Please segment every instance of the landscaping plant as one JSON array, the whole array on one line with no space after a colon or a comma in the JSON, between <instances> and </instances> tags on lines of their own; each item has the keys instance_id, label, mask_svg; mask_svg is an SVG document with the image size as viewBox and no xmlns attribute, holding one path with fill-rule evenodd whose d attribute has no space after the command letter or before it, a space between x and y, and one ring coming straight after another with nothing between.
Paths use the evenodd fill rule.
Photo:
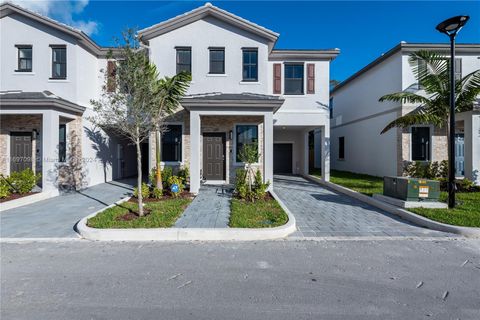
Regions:
<instances>
[{"instance_id":1,"label":"landscaping plant","mask_svg":"<svg viewBox=\"0 0 480 320\"><path fill-rule=\"evenodd\" d=\"M0 197L1 199L9 197L11 193L10 188L10 187L6 181L4 180L3 175L0 180Z\"/></svg>"},{"instance_id":2,"label":"landscaping plant","mask_svg":"<svg viewBox=\"0 0 480 320\"><path fill-rule=\"evenodd\" d=\"M133 190L133 196L136 198L138 198L140 194L145 198L149 198L150 196L150 188L148 184L146 183L142 183L141 186L141 193L140 193L139 192L139 188L137 187L136 186Z\"/></svg>"},{"instance_id":3,"label":"landscaping plant","mask_svg":"<svg viewBox=\"0 0 480 320\"><path fill-rule=\"evenodd\" d=\"M167 182L168 184L168 188L170 192L173 197L177 197L183 192L184 188L183 182L181 178L177 176L173 175L171 176L170 176ZM172 187L173 185L177 185L178 187L178 188L175 192Z\"/></svg>"},{"instance_id":4,"label":"landscaping plant","mask_svg":"<svg viewBox=\"0 0 480 320\"><path fill-rule=\"evenodd\" d=\"M35 174L32 169L28 168L24 170L19 172L12 172L7 179L8 184L10 185L13 190L10 191L12 192L21 194L25 194L29 192L34 188L37 183L41 178L41 174L39 173Z\"/></svg>"}]
</instances>

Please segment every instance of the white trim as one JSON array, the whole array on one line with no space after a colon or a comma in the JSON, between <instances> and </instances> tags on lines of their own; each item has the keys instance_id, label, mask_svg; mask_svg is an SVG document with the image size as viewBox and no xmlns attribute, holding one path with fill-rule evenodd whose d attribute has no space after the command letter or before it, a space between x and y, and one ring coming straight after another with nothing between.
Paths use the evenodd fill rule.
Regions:
<instances>
[{"instance_id":1,"label":"white trim","mask_svg":"<svg viewBox=\"0 0 480 320\"><path fill-rule=\"evenodd\" d=\"M222 74L207 73L206 76L207 77L228 77L228 75L224 73Z\"/></svg>"},{"instance_id":2,"label":"white trim","mask_svg":"<svg viewBox=\"0 0 480 320\"><path fill-rule=\"evenodd\" d=\"M233 162L233 166L238 167L246 165L242 162L237 162L237 147L236 145L237 141L236 132L237 126L242 125L257 126L257 140L258 148L260 147L259 143L260 141L259 128L260 124L256 123L234 123L232 136L232 140L233 146L232 145L233 156L232 154L233 159L232 164ZM258 165L262 164L259 162L255 162L257 163L252 163L252 165ZM260 158L260 153L258 156L259 160Z\"/></svg>"},{"instance_id":3,"label":"white trim","mask_svg":"<svg viewBox=\"0 0 480 320\"><path fill-rule=\"evenodd\" d=\"M32 76L36 74L35 72L25 72L15 71L11 74L14 75L27 75Z\"/></svg>"},{"instance_id":4,"label":"white trim","mask_svg":"<svg viewBox=\"0 0 480 320\"><path fill-rule=\"evenodd\" d=\"M433 140L434 126L432 125L414 125L410 126L408 130L409 130L408 135L409 133L409 154L408 161L413 162L413 161L428 162L432 162L433 160ZM429 129L429 160L424 161L416 160L412 160L412 128L414 127L428 127Z\"/></svg>"},{"instance_id":5,"label":"white trim","mask_svg":"<svg viewBox=\"0 0 480 320\"><path fill-rule=\"evenodd\" d=\"M239 84L242 85L262 85L262 83L257 81L239 81Z\"/></svg>"}]
</instances>

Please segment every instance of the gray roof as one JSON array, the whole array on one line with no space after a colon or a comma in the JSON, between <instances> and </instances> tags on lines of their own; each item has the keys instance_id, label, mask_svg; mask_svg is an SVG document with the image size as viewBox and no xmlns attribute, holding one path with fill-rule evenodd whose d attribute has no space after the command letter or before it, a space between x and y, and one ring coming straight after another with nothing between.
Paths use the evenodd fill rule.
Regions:
<instances>
[{"instance_id":1,"label":"gray roof","mask_svg":"<svg viewBox=\"0 0 480 320\"><path fill-rule=\"evenodd\" d=\"M331 92L332 94L339 90L346 85L352 81L384 61L393 55L399 52L409 53L421 50L428 50L448 54L450 48L449 44L435 43L407 43L403 41L373 61L333 88ZM456 53L475 53L480 54L480 43L474 43L472 44L456 44Z\"/></svg>"},{"instance_id":2,"label":"gray roof","mask_svg":"<svg viewBox=\"0 0 480 320\"><path fill-rule=\"evenodd\" d=\"M57 108L70 113L78 113L82 114L86 108L57 96L50 91L36 92L12 91L0 91L0 105L4 108L15 108L26 107L30 108L39 107L44 107Z\"/></svg>"},{"instance_id":3,"label":"gray roof","mask_svg":"<svg viewBox=\"0 0 480 320\"><path fill-rule=\"evenodd\" d=\"M246 92L242 93L226 93L215 92L211 93L206 93L190 95L185 96L181 101L181 105L188 110L192 107L224 109L227 108L270 108L275 112L280 108L284 101L284 99L280 96L266 95Z\"/></svg>"}]
</instances>

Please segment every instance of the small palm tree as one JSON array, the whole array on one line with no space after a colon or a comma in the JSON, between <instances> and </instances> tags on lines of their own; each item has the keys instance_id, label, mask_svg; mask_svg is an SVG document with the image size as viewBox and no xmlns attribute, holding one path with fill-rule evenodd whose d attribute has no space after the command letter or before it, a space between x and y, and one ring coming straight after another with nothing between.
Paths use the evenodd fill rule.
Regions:
<instances>
[{"instance_id":1,"label":"small palm tree","mask_svg":"<svg viewBox=\"0 0 480 320\"><path fill-rule=\"evenodd\" d=\"M404 91L385 95L380 98L379 101L387 101L419 104L420 106L413 111L402 116L391 122L382 130L381 134L385 133L395 127L405 128L417 124L431 124L441 128L445 127L447 130L447 137L449 137L449 126L450 108L449 99L450 95L449 82L449 58L433 52L422 50L411 54L409 58L409 62L412 66L414 75L418 83L418 87L425 92L420 94L421 91L414 92L408 89ZM458 113L472 110L475 102L480 93L480 70L477 70L456 81L455 89L456 111ZM453 143L449 139L448 144ZM454 159L448 159L449 162Z\"/></svg>"}]
</instances>

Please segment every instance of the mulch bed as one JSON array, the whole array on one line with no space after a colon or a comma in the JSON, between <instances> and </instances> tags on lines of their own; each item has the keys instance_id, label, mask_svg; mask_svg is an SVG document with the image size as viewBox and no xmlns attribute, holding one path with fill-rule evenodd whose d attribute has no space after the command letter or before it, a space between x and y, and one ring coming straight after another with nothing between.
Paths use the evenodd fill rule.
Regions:
<instances>
[{"instance_id":1,"label":"mulch bed","mask_svg":"<svg viewBox=\"0 0 480 320\"><path fill-rule=\"evenodd\" d=\"M129 221L134 220L140 218L139 213L131 210L129 210L129 212L123 215L116 217L116 219L114 220L121 221ZM142 217L148 216L151 212L151 210L146 208L144 208L144 216Z\"/></svg>"},{"instance_id":2,"label":"mulch bed","mask_svg":"<svg viewBox=\"0 0 480 320\"><path fill-rule=\"evenodd\" d=\"M37 192L28 192L30 193L23 194L13 193L9 196L5 198L1 198L0 200L0 204L1 203L9 201L14 200L28 196L39 193Z\"/></svg>"}]
</instances>

